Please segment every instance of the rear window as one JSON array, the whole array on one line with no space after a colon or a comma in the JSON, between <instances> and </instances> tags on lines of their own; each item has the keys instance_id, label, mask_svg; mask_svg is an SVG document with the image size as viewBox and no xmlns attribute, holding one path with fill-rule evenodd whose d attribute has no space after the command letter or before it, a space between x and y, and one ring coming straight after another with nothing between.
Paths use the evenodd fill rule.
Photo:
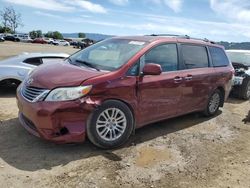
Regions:
<instances>
[{"instance_id":1,"label":"rear window","mask_svg":"<svg viewBox=\"0 0 250 188\"><path fill-rule=\"evenodd\" d=\"M30 64L36 66L38 66L44 63L53 62L57 62L57 61L65 59L64 57L55 57L51 56L53 57L41 57L29 58L23 61L28 64Z\"/></svg>"},{"instance_id":2,"label":"rear window","mask_svg":"<svg viewBox=\"0 0 250 188\"><path fill-rule=\"evenodd\" d=\"M38 66L42 64L42 62L40 58L29 58L25 60L24 61L24 62L31 65Z\"/></svg>"},{"instance_id":3,"label":"rear window","mask_svg":"<svg viewBox=\"0 0 250 188\"><path fill-rule=\"evenodd\" d=\"M229 61L223 49L216 47L209 47L209 49L211 56L214 67L222 67L227 66L229 65Z\"/></svg>"},{"instance_id":4,"label":"rear window","mask_svg":"<svg viewBox=\"0 0 250 188\"><path fill-rule=\"evenodd\" d=\"M208 67L209 62L208 60L208 56L207 52L206 47L193 45L182 45L182 47L183 61L187 69L202 68Z\"/></svg>"}]
</instances>

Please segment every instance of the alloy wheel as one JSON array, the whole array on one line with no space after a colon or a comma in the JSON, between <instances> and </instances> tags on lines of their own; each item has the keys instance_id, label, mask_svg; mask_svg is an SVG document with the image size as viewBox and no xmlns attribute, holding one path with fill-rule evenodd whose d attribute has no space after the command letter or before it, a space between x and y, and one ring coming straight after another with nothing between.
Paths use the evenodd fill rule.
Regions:
<instances>
[{"instance_id":1,"label":"alloy wheel","mask_svg":"<svg viewBox=\"0 0 250 188\"><path fill-rule=\"evenodd\" d=\"M215 113L218 108L219 108L220 102L220 94L218 93L214 93L209 102L209 109L210 113Z\"/></svg>"},{"instance_id":2,"label":"alloy wheel","mask_svg":"<svg viewBox=\"0 0 250 188\"><path fill-rule=\"evenodd\" d=\"M125 115L120 109L116 108L108 108L101 113L97 119L96 124L96 130L98 134L103 140L108 141L112 141L116 140L122 136L126 129L127 125L127 120Z\"/></svg>"}]
</instances>

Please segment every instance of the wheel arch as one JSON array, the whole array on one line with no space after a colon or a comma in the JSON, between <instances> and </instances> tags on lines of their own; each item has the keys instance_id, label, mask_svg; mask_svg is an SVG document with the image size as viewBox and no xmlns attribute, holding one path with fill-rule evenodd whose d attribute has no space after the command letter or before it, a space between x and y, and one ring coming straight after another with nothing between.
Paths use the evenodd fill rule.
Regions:
<instances>
[{"instance_id":1,"label":"wheel arch","mask_svg":"<svg viewBox=\"0 0 250 188\"><path fill-rule=\"evenodd\" d=\"M113 98L110 98L103 100L101 104L99 105L101 105L105 102L112 101L116 101L124 103L129 109L131 111L133 118L133 131L135 131L136 125L136 116L135 111L131 104L130 104L126 101L121 99Z\"/></svg>"},{"instance_id":2,"label":"wheel arch","mask_svg":"<svg viewBox=\"0 0 250 188\"><path fill-rule=\"evenodd\" d=\"M6 82L10 81L17 82L15 81L19 82L19 84L23 81L17 78L15 78L11 77L13 78L6 77L8 78L4 78L0 80L0 85L5 83Z\"/></svg>"}]
</instances>

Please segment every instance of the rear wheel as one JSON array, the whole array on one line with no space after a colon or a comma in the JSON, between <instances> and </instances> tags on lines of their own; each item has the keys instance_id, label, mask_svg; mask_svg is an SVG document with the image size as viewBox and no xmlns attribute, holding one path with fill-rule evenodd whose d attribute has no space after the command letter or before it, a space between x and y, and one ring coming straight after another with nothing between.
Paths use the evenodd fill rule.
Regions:
<instances>
[{"instance_id":1,"label":"rear wheel","mask_svg":"<svg viewBox=\"0 0 250 188\"><path fill-rule=\"evenodd\" d=\"M112 100L105 102L93 112L88 121L87 126L87 134L90 141L95 145L102 148L109 149L117 147L121 145L127 141L131 134L133 130L134 123L133 116L130 110L127 105L119 101Z\"/></svg>"},{"instance_id":2,"label":"rear wheel","mask_svg":"<svg viewBox=\"0 0 250 188\"><path fill-rule=\"evenodd\" d=\"M240 98L246 100L250 99L250 78L248 77L244 79L242 85L240 86L239 95Z\"/></svg>"},{"instance_id":3,"label":"rear wheel","mask_svg":"<svg viewBox=\"0 0 250 188\"><path fill-rule=\"evenodd\" d=\"M222 100L223 100L221 91L217 89L217 91L216 89L210 97L206 108L204 112L205 115L209 117L210 116L211 116L215 115L218 111Z\"/></svg>"}]
</instances>

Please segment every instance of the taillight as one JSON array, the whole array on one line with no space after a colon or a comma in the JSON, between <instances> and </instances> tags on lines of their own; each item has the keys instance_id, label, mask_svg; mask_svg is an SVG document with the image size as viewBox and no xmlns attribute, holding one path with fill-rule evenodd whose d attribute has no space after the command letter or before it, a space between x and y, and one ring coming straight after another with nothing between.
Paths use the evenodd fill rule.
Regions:
<instances>
[{"instance_id":1,"label":"taillight","mask_svg":"<svg viewBox=\"0 0 250 188\"><path fill-rule=\"evenodd\" d=\"M230 71L231 74L230 75L231 80L235 74L235 69L233 67Z\"/></svg>"}]
</instances>

